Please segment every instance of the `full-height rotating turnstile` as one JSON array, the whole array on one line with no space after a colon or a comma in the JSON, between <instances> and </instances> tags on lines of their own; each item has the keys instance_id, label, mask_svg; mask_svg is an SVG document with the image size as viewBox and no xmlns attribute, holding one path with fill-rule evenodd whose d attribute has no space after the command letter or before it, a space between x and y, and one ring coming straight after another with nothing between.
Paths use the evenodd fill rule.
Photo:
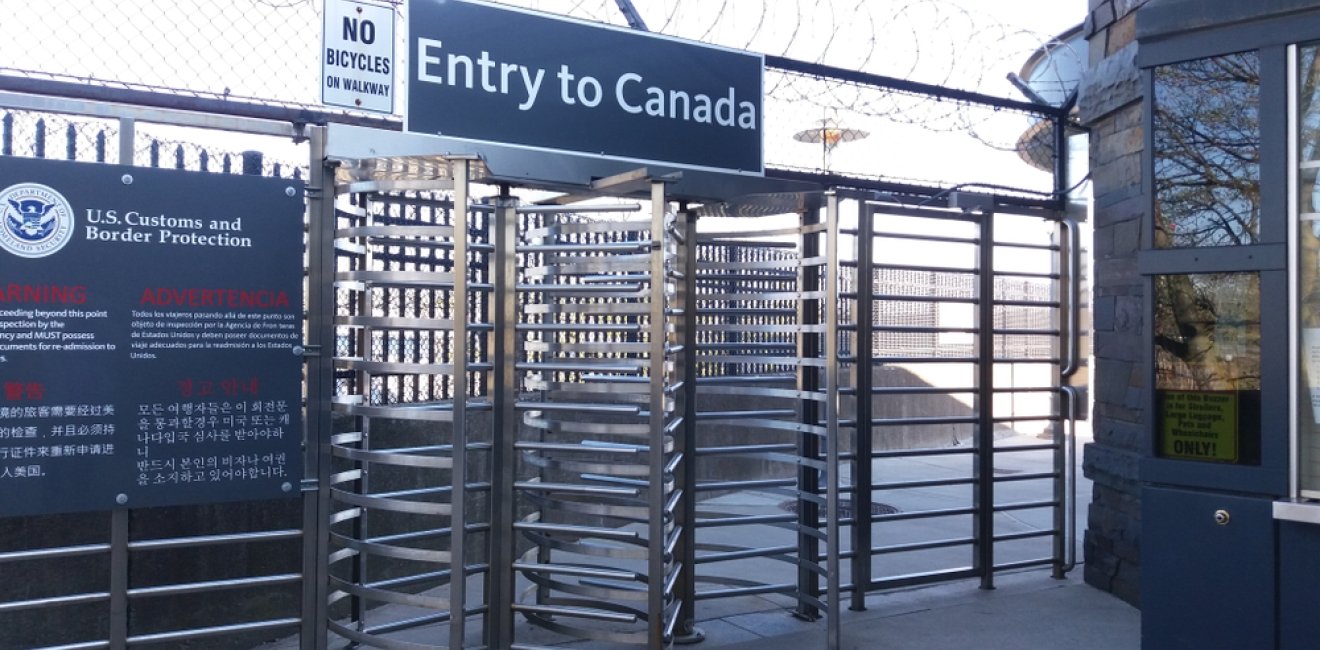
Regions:
<instances>
[{"instance_id":1,"label":"full-height rotating turnstile","mask_svg":"<svg viewBox=\"0 0 1320 650\"><path fill-rule=\"evenodd\" d=\"M1066 440L1000 449L994 436L1020 416L992 412L993 366L1023 361L993 351L1009 335L1060 339L1058 330L999 327L998 310L1029 302L1000 296L984 254L958 274L986 278L958 303L982 305L970 325L894 326L870 305L888 294L860 283L872 270L870 221L889 209L869 199L832 192L762 196L747 202L692 206L669 199L672 177L657 178L640 171L593 182L590 200L538 192L492 180L480 158L423 156L331 161L312 186L335 189L314 201L313 246L334 263L313 261L311 280L335 314L312 370L333 398L333 432L322 437L320 461L326 593L325 630L365 648L543 648L574 640L656 648L702 638L695 624L703 601L769 598L804 619L825 618L826 646L838 647L841 594L860 609L868 592L887 585L979 576L1043 561L1064 567L1063 470L1019 475L994 463L1011 452L1064 455ZM966 365L979 373L972 386L873 388L864 370L894 364L879 353L877 331L976 334ZM965 414L894 419L864 414L865 395L974 394ZM959 425L977 431L972 447L871 451L870 439L892 428ZM968 477L890 480L871 474L896 459L936 457L977 459ZM959 536L875 546L869 540L902 522L974 516L977 529ZM865 512L874 496L924 489L969 503L879 516ZM955 553L924 575L885 579L875 558L928 550ZM1053 539L1051 557L995 562L991 545ZM1040 530L996 530L992 517L1031 508L1054 514ZM1041 499L995 503L995 484L1038 482L1049 491ZM993 215L922 209L919 216L989 222ZM738 216L737 227L697 232L697 221ZM969 246L1023 246L972 237L955 242ZM1032 419L1061 426L1047 406ZM1044 371L1062 366L1045 344ZM1059 311L1062 302L1043 299L1038 309ZM1058 246L1030 244L1048 259ZM1055 393L1048 379L1030 392Z\"/></svg>"}]
</instances>

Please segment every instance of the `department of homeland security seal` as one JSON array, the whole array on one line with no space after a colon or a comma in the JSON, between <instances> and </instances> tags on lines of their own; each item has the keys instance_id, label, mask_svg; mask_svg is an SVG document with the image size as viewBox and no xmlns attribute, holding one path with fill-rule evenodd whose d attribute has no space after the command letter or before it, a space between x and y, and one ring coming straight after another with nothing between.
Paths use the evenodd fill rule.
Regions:
<instances>
[{"instance_id":1,"label":"department of homeland security seal","mask_svg":"<svg viewBox=\"0 0 1320 650\"><path fill-rule=\"evenodd\" d=\"M19 183L0 190L0 248L20 257L29 258L39 258L53 254L65 246L72 237L74 230L74 216L72 207L65 197L50 187L35 183Z\"/></svg>"}]
</instances>

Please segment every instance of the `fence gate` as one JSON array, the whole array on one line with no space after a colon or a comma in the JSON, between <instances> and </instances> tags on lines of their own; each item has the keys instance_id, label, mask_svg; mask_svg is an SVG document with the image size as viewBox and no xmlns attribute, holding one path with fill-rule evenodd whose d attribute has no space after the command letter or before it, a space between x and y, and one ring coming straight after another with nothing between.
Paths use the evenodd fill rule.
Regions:
<instances>
[{"instance_id":1,"label":"fence gate","mask_svg":"<svg viewBox=\"0 0 1320 650\"><path fill-rule=\"evenodd\" d=\"M849 384L843 391L849 404L846 428L854 435L849 510L852 608L861 609L868 591L961 578L979 578L983 588L991 588L997 572L1045 564L1060 578L1074 563L1073 486L1074 453L1071 410L1078 400L1066 380L1077 368L1075 294L1078 253L1074 226L1052 214L1015 213L985 197L961 196L962 208L931 208L861 198L848 216L844 232L851 255L844 265L851 289L845 292L843 331L849 332L850 353L842 359Z\"/></svg>"}]
</instances>

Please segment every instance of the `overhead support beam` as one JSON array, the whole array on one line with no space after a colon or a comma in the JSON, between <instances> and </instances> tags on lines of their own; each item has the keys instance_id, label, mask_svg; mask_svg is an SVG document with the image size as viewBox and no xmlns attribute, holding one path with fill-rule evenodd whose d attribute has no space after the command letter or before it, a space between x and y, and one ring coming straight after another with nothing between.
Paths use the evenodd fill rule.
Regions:
<instances>
[{"instance_id":1,"label":"overhead support beam","mask_svg":"<svg viewBox=\"0 0 1320 650\"><path fill-rule=\"evenodd\" d=\"M643 167L591 181L588 191L568 193L547 198L536 202L539 205L569 205L582 201L603 196L632 196L649 189L652 181L676 182L682 179L682 172L676 172L655 176L648 168Z\"/></svg>"}]
</instances>

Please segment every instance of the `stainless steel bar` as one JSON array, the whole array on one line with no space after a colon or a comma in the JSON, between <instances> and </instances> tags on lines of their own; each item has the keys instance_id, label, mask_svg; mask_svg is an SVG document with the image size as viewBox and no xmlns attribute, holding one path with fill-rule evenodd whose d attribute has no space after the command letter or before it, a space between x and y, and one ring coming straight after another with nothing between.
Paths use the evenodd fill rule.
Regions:
<instances>
[{"instance_id":1,"label":"stainless steel bar","mask_svg":"<svg viewBox=\"0 0 1320 650\"><path fill-rule=\"evenodd\" d=\"M958 275L972 275L977 274L977 270L973 268L921 265L896 264L892 263L876 263L873 267L877 270L888 270L909 271L928 272Z\"/></svg>"},{"instance_id":2,"label":"stainless steel bar","mask_svg":"<svg viewBox=\"0 0 1320 650\"><path fill-rule=\"evenodd\" d=\"M9 613L31 609L46 609L63 606L78 605L108 601L112 598L110 592L95 592L33 599L18 601L12 601L0 603L0 613Z\"/></svg>"},{"instance_id":3,"label":"stainless steel bar","mask_svg":"<svg viewBox=\"0 0 1320 650\"><path fill-rule=\"evenodd\" d=\"M576 536L632 541L640 539L640 533L626 529L604 528L565 524L550 524L534 522L518 522L513 525L512 529L554 534L560 534Z\"/></svg>"},{"instance_id":4,"label":"stainless steel bar","mask_svg":"<svg viewBox=\"0 0 1320 650\"><path fill-rule=\"evenodd\" d=\"M451 619L448 611L434 614L416 617L376 625L363 629L368 633L374 635L382 635L429 625L446 623Z\"/></svg>"},{"instance_id":5,"label":"stainless steel bar","mask_svg":"<svg viewBox=\"0 0 1320 650\"><path fill-rule=\"evenodd\" d=\"M734 551L707 553L695 559L698 564L709 564L742 559L770 557L776 557L791 558L796 551L796 546L787 545L775 547L760 547Z\"/></svg>"},{"instance_id":6,"label":"stainless steel bar","mask_svg":"<svg viewBox=\"0 0 1320 650\"><path fill-rule=\"evenodd\" d=\"M518 322L517 258L518 202L503 189L496 203L494 230L496 295L494 320L496 327L494 354L493 400L496 405L493 424L495 440L491 462L492 484L491 522L495 531L510 531L518 529L514 485L517 479L517 450L519 424L515 404L520 392L516 363L521 356ZM516 555L514 534L491 534L489 538L491 567L488 580L486 642L490 648L512 647L514 643L514 622L515 576L512 566Z\"/></svg>"},{"instance_id":7,"label":"stainless steel bar","mask_svg":"<svg viewBox=\"0 0 1320 650\"><path fill-rule=\"evenodd\" d=\"M1056 244L1044 244L1020 242L1003 241L999 241L994 244L1000 248L1028 250L1061 251L1062 247Z\"/></svg>"},{"instance_id":8,"label":"stainless steel bar","mask_svg":"<svg viewBox=\"0 0 1320 650\"><path fill-rule=\"evenodd\" d=\"M789 513L787 514L734 516L717 519L704 519L698 522L697 526L701 528L711 528L737 526L755 524L770 524L795 522L799 520L799 515Z\"/></svg>"},{"instance_id":9,"label":"stainless steel bar","mask_svg":"<svg viewBox=\"0 0 1320 650\"><path fill-rule=\"evenodd\" d=\"M562 606L515 604L512 610L519 612L587 619L617 623L636 623L638 619L637 615L624 614L592 609Z\"/></svg>"},{"instance_id":10,"label":"stainless steel bar","mask_svg":"<svg viewBox=\"0 0 1320 650\"><path fill-rule=\"evenodd\" d=\"M128 643L134 646L173 642L227 635L236 633L262 631L297 626L301 620L297 618L284 618L230 625L198 628L135 636L128 639Z\"/></svg>"},{"instance_id":11,"label":"stainless steel bar","mask_svg":"<svg viewBox=\"0 0 1320 650\"><path fill-rule=\"evenodd\" d=\"M1036 451L1045 451L1059 449L1058 443L1040 443L1042 444L1003 446L995 448L998 454L1009 454L1024 453Z\"/></svg>"},{"instance_id":12,"label":"stainless steel bar","mask_svg":"<svg viewBox=\"0 0 1320 650\"><path fill-rule=\"evenodd\" d=\"M1037 480L1060 480L1064 475L1061 469L1060 470L1051 472L996 476L995 481L999 483L1019 482Z\"/></svg>"},{"instance_id":13,"label":"stainless steel bar","mask_svg":"<svg viewBox=\"0 0 1320 650\"><path fill-rule=\"evenodd\" d=\"M980 299L973 297L943 296L923 296L903 294L893 294L873 293L872 298L879 301L898 302L911 302L943 304L977 304Z\"/></svg>"},{"instance_id":14,"label":"stainless steel bar","mask_svg":"<svg viewBox=\"0 0 1320 650\"><path fill-rule=\"evenodd\" d=\"M1053 558L1046 557L1038 559L1002 563L998 564L994 567L996 571L1013 571L1049 565L1053 563Z\"/></svg>"},{"instance_id":15,"label":"stainless steel bar","mask_svg":"<svg viewBox=\"0 0 1320 650\"><path fill-rule=\"evenodd\" d=\"M132 588L127 591L130 598L154 597L206 592L228 589L246 588L277 585L300 581L303 575L296 573L291 573L222 580Z\"/></svg>"},{"instance_id":16,"label":"stainless steel bar","mask_svg":"<svg viewBox=\"0 0 1320 650\"><path fill-rule=\"evenodd\" d=\"M98 641L92 641L60 645L56 646L46 646L39 648L33 650L100 650L110 648L110 643L106 640L100 640Z\"/></svg>"},{"instance_id":17,"label":"stainless steel bar","mask_svg":"<svg viewBox=\"0 0 1320 650\"><path fill-rule=\"evenodd\" d=\"M636 212L641 210L641 205L637 203L621 203L617 204L595 204L575 205L570 208L562 206L525 205L517 208L518 214L572 214L626 212Z\"/></svg>"},{"instance_id":18,"label":"stainless steel bar","mask_svg":"<svg viewBox=\"0 0 1320 650\"><path fill-rule=\"evenodd\" d=\"M414 586L428 582L435 581L445 585L452 578L448 569L404 576L396 578L370 582L363 586L375 589L385 589ZM443 613L448 618L448 612Z\"/></svg>"},{"instance_id":19,"label":"stainless steel bar","mask_svg":"<svg viewBox=\"0 0 1320 650\"><path fill-rule=\"evenodd\" d=\"M584 412L629 415L637 415L642 411L639 406L623 404L606 404L584 403L519 401L515 405L516 409L521 410Z\"/></svg>"},{"instance_id":20,"label":"stainless steel bar","mask_svg":"<svg viewBox=\"0 0 1320 650\"><path fill-rule=\"evenodd\" d=\"M699 491L721 491L738 489L743 490L752 490L787 487L794 487L797 483L795 479L761 479L759 480L719 481L705 481L698 483L695 489Z\"/></svg>"},{"instance_id":21,"label":"stainless steel bar","mask_svg":"<svg viewBox=\"0 0 1320 650\"><path fill-rule=\"evenodd\" d=\"M960 485L974 485L977 479L970 478L938 479L911 481L903 481L873 484L870 486L872 490L899 490L932 487L946 487Z\"/></svg>"},{"instance_id":22,"label":"stainless steel bar","mask_svg":"<svg viewBox=\"0 0 1320 650\"><path fill-rule=\"evenodd\" d=\"M824 344L826 411L826 495L826 527L827 531L826 550L826 601L828 608L827 633L827 646L832 650L840 648L842 643L840 582L842 582L840 552L841 547L839 513L840 461L839 418L839 336L838 325L840 314L838 295L840 277L838 232L840 217L840 200L836 193L827 192L826 205L825 258L829 261L824 270L826 287L825 309L826 333Z\"/></svg>"},{"instance_id":23,"label":"stainless steel bar","mask_svg":"<svg viewBox=\"0 0 1320 650\"><path fill-rule=\"evenodd\" d=\"M1000 534L995 537L996 542L1007 541L1015 541L1045 537L1051 537L1056 536L1056 531L1052 529L1042 529L1038 530L1008 534Z\"/></svg>"},{"instance_id":24,"label":"stainless steel bar","mask_svg":"<svg viewBox=\"0 0 1320 650\"><path fill-rule=\"evenodd\" d=\"M704 590L697 594L697 600L709 600L741 596L772 594L779 593L791 596L795 595L794 584L768 584L748 587Z\"/></svg>"},{"instance_id":25,"label":"stainless steel bar","mask_svg":"<svg viewBox=\"0 0 1320 650\"><path fill-rule=\"evenodd\" d=\"M796 449L796 445L792 443L767 443L765 444L755 444L733 445L717 447L701 447L696 449L696 455L701 456L709 456L731 454L778 452L791 452Z\"/></svg>"},{"instance_id":26,"label":"stainless steel bar","mask_svg":"<svg viewBox=\"0 0 1320 650\"><path fill-rule=\"evenodd\" d=\"M626 581L638 581L644 576L636 571L583 566L520 562L515 562L512 568L516 571L541 573L582 577L588 577L605 580Z\"/></svg>"},{"instance_id":27,"label":"stainless steel bar","mask_svg":"<svg viewBox=\"0 0 1320 650\"><path fill-rule=\"evenodd\" d=\"M577 494L589 494L605 496L626 496L635 497L640 495L640 490L635 488L624 488L593 486L563 483L553 483L537 481L521 481L514 484L515 489L542 492L559 492Z\"/></svg>"},{"instance_id":28,"label":"stainless steel bar","mask_svg":"<svg viewBox=\"0 0 1320 650\"><path fill-rule=\"evenodd\" d=\"M938 518L955 516L976 515L984 510L973 506L967 507L947 508L897 513L874 516L877 522L887 522Z\"/></svg>"},{"instance_id":29,"label":"stainless steel bar","mask_svg":"<svg viewBox=\"0 0 1320 650\"><path fill-rule=\"evenodd\" d=\"M904 588L953 581L954 580L975 578L980 574L979 570L974 568L955 568L944 570L925 572L884 579L874 580L868 588L872 591Z\"/></svg>"},{"instance_id":30,"label":"stainless steel bar","mask_svg":"<svg viewBox=\"0 0 1320 650\"><path fill-rule=\"evenodd\" d=\"M967 447L949 449L945 448L913 449L897 450L878 450L874 452L874 458L879 459L887 459L917 457L939 456L944 455L969 455L974 453L975 449Z\"/></svg>"},{"instance_id":31,"label":"stainless steel bar","mask_svg":"<svg viewBox=\"0 0 1320 650\"><path fill-rule=\"evenodd\" d=\"M649 248L649 243L629 242L600 242L589 244L526 244L515 247L518 253L528 253L532 252L545 254L560 253L645 253Z\"/></svg>"},{"instance_id":32,"label":"stainless steel bar","mask_svg":"<svg viewBox=\"0 0 1320 650\"><path fill-rule=\"evenodd\" d=\"M576 323L567 324L551 323L538 324L526 323L519 323L516 328L519 332L564 332L568 331L581 332L640 332L640 325L633 323L584 323L580 324Z\"/></svg>"},{"instance_id":33,"label":"stainless steel bar","mask_svg":"<svg viewBox=\"0 0 1320 650\"><path fill-rule=\"evenodd\" d=\"M656 546L666 536L666 518L662 515L668 493L662 488L667 482L665 474L666 456L659 451L665 448L666 366L665 354L667 333L665 278L666 263L664 246L667 212L666 188L664 181L654 180L650 183L651 214L650 239L652 246L649 269L650 273L649 354L650 368L650 441L648 508L651 514L648 526L648 540L651 546L647 564L648 592L647 606L648 642L652 650L660 650L666 643L664 612L669 599L661 577L667 575L668 561Z\"/></svg>"},{"instance_id":34,"label":"stainless steel bar","mask_svg":"<svg viewBox=\"0 0 1320 650\"><path fill-rule=\"evenodd\" d=\"M887 239L910 240L929 242L964 244L979 245L980 239L976 237L936 236L921 234L879 231L865 234L858 234L859 240L859 249L862 242L868 235L876 239Z\"/></svg>"},{"instance_id":35,"label":"stainless steel bar","mask_svg":"<svg viewBox=\"0 0 1320 650\"><path fill-rule=\"evenodd\" d=\"M1063 467L1066 478L1063 499L1069 506L1064 510L1068 527L1060 529L1067 532L1067 545L1065 551L1065 562L1062 569L1065 574L1076 566L1077 524L1077 458L1076 429L1077 409L1081 408L1080 391L1071 386L1062 386L1060 392L1068 397L1068 407L1064 443L1067 450Z\"/></svg>"},{"instance_id":36,"label":"stainless steel bar","mask_svg":"<svg viewBox=\"0 0 1320 650\"><path fill-rule=\"evenodd\" d=\"M943 539L920 542L873 547L870 551L872 555L891 554L955 547L974 544L975 540L971 535L967 537Z\"/></svg>"},{"instance_id":37,"label":"stainless steel bar","mask_svg":"<svg viewBox=\"0 0 1320 650\"><path fill-rule=\"evenodd\" d=\"M51 559L89 555L110 552L111 544L89 544L77 546L37 549L0 553L0 564L19 561Z\"/></svg>"},{"instance_id":38,"label":"stainless steel bar","mask_svg":"<svg viewBox=\"0 0 1320 650\"><path fill-rule=\"evenodd\" d=\"M336 266L335 243L336 213L333 169L326 159L327 129L323 125L308 128L309 143L308 178L304 190L307 194L307 343L330 353L307 359L307 405L304 429L305 466L304 471L303 561L302 626L299 636L301 650L316 650L328 645L328 593L331 515L330 492L326 487L332 470L329 439L333 429L330 423L330 410L335 388L335 331L336 309L335 288L332 282Z\"/></svg>"},{"instance_id":39,"label":"stainless steel bar","mask_svg":"<svg viewBox=\"0 0 1320 650\"><path fill-rule=\"evenodd\" d=\"M757 410L715 411L704 411L696 415L697 420L713 420L735 418L733 419L752 418L794 417L797 413L795 409L762 409Z\"/></svg>"},{"instance_id":40,"label":"stainless steel bar","mask_svg":"<svg viewBox=\"0 0 1320 650\"><path fill-rule=\"evenodd\" d=\"M993 512L1006 512L1055 507L1060 502L1053 500L1036 501L1016 502L1004 504L998 504L994 506Z\"/></svg>"},{"instance_id":41,"label":"stainless steel bar","mask_svg":"<svg viewBox=\"0 0 1320 650\"><path fill-rule=\"evenodd\" d=\"M898 426L914 426L960 424L976 424L980 419L975 415L970 416L946 417L924 417L881 419L871 419L870 424L875 427Z\"/></svg>"}]
</instances>

